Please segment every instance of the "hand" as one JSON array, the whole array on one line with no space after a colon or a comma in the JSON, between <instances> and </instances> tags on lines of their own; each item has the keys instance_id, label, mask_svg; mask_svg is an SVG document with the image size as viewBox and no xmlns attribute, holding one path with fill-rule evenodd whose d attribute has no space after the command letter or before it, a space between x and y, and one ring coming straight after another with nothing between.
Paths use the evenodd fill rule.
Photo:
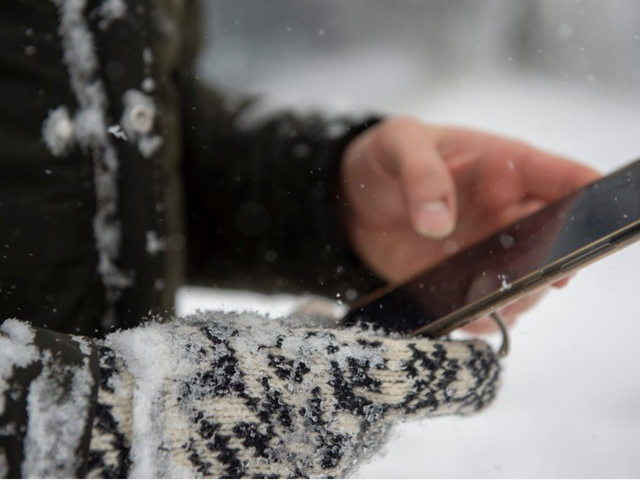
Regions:
<instances>
[{"instance_id":1,"label":"hand","mask_svg":"<svg viewBox=\"0 0 640 480\"><path fill-rule=\"evenodd\" d=\"M561 157L542 152L520 142L470 130L428 126L409 118L392 118L366 131L350 144L343 159L342 174L344 203L343 213L352 245L363 261L382 278L394 283L404 280L524 216L598 178L599 174L594 170ZM534 295L508 306L502 313L510 321L536 302L539 296ZM560 281L556 286L563 286L567 281Z\"/></svg>"}]
</instances>

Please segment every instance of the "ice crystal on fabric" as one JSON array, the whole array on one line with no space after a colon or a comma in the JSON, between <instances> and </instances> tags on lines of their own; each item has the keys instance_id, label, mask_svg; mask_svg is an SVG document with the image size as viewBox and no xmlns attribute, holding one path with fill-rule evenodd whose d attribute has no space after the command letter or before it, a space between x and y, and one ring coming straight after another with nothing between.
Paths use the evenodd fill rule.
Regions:
<instances>
[{"instance_id":1,"label":"ice crystal on fabric","mask_svg":"<svg viewBox=\"0 0 640 480\"><path fill-rule=\"evenodd\" d=\"M166 242L158 236L156 232L152 231L148 231L146 234L146 249L148 254L154 256L161 252L165 250L166 246Z\"/></svg>"},{"instance_id":2,"label":"ice crystal on fabric","mask_svg":"<svg viewBox=\"0 0 640 480\"><path fill-rule=\"evenodd\" d=\"M50 111L48 117L44 120L42 131L43 139L49 151L55 156L62 156L70 149L73 144L73 134L74 136L73 126L68 109L64 106L59 107Z\"/></svg>"},{"instance_id":3,"label":"ice crystal on fabric","mask_svg":"<svg viewBox=\"0 0 640 480\"><path fill-rule=\"evenodd\" d=\"M102 4L98 7L96 11L101 19L98 25L100 29L105 30L116 20L123 18L127 12L127 6L123 0L104 0Z\"/></svg>"},{"instance_id":4,"label":"ice crystal on fabric","mask_svg":"<svg viewBox=\"0 0 640 480\"><path fill-rule=\"evenodd\" d=\"M155 135L157 136L139 138L141 139L138 142L138 148L141 155L146 158L151 158L162 147L164 143L164 139L162 137Z\"/></svg>"},{"instance_id":5,"label":"ice crystal on fabric","mask_svg":"<svg viewBox=\"0 0 640 480\"><path fill-rule=\"evenodd\" d=\"M78 457L76 452L82 438L89 410L93 380L90 370L88 357L85 357L82 367L64 367L54 361L51 352L44 350L41 360L43 365L42 373L30 384L27 400L27 409L29 420L25 440L24 460L22 466L22 474L28 478L73 477L82 459ZM68 380L70 389L65 389L61 379Z\"/></svg>"},{"instance_id":6,"label":"ice crystal on fabric","mask_svg":"<svg viewBox=\"0 0 640 480\"><path fill-rule=\"evenodd\" d=\"M123 130L121 126L116 124L117 125L113 125L108 128L108 132L116 138L126 141L128 138L126 134Z\"/></svg>"},{"instance_id":7,"label":"ice crystal on fabric","mask_svg":"<svg viewBox=\"0 0 640 480\"><path fill-rule=\"evenodd\" d=\"M38 349L32 344L35 334L34 330L27 324L13 319L9 319L4 321L0 327L0 392L7 391L9 386L9 382L12 377L14 372L14 368L25 368L38 359ZM4 414L6 397L4 395L0 395L0 415Z\"/></svg>"}]
</instances>

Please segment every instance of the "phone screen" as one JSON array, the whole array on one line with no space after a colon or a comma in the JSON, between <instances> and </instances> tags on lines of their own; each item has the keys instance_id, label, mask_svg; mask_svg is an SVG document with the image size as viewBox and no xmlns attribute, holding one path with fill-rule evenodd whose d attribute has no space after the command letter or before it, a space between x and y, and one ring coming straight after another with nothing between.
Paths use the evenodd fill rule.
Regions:
<instances>
[{"instance_id":1,"label":"phone screen","mask_svg":"<svg viewBox=\"0 0 640 480\"><path fill-rule=\"evenodd\" d=\"M532 279L561 266L562 260L593 245L618 233L624 237L625 230L640 221L640 160L509 226L468 249L456 254L404 284L366 298L363 303L352 308L343 321L346 325L361 322L372 323L390 332L414 332L439 319L472 305L485 298L513 295L516 289L521 288Z\"/></svg>"}]
</instances>

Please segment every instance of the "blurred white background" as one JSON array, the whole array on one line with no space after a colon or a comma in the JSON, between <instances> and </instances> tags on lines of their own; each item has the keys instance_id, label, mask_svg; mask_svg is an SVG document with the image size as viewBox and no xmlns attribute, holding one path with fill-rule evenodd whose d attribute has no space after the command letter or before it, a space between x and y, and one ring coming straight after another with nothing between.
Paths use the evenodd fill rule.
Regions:
<instances>
[{"instance_id":1,"label":"blurred white background","mask_svg":"<svg viewBox=\"0 0 640 480\"><path fill-rule=\"evenodd\" d=\"M247 92L264 94L270 107L319 108L335 112L375 111L412 114L426 121L471 126L514 136L555 152L571 156L608 172L640 156L640 2L629 0L588 1L550 0L433 1L421 0L273 0L267 3L244 0L217 0L205 2L207 43L200 64L201 76L232 93ZM444 418L401 426L383 455L359 470L361 477L638 477L640 473L640 317L640 244L585 269L566 290L552 293L538 308L521 319L512 332L512 353L504 362L503 386L492 408L470 418ZM254 294L184 289L179 294L179 314L200 308L253 309L284 315L296 302L296 297L265 297Z\"/></svg>"}]
</instances>

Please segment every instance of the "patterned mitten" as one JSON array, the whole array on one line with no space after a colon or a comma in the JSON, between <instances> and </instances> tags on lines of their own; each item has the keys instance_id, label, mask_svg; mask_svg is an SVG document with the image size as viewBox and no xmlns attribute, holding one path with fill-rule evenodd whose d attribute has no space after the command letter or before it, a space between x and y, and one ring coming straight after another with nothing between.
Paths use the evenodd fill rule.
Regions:
<instances>
[{"instance_id":1,"label":"patterned mitten","mask_svg":"<svg viewBox=\"0 0 640 480\"><path fill-rule=\"evenodd\" d=\"M402 419L473 413L488 404L495 394L500 369L493 351L481 341L463 342L438 341L416 338L394 338L356 329L339 330L302 327L251 314L231 314L208 312L163 324L153 324L109 335L100 345L101 379L98 411L93 428L90 457L90 477L132 476L137 477L343 477L381 446L391 426Z\"/></svg>"}]
</instances>

